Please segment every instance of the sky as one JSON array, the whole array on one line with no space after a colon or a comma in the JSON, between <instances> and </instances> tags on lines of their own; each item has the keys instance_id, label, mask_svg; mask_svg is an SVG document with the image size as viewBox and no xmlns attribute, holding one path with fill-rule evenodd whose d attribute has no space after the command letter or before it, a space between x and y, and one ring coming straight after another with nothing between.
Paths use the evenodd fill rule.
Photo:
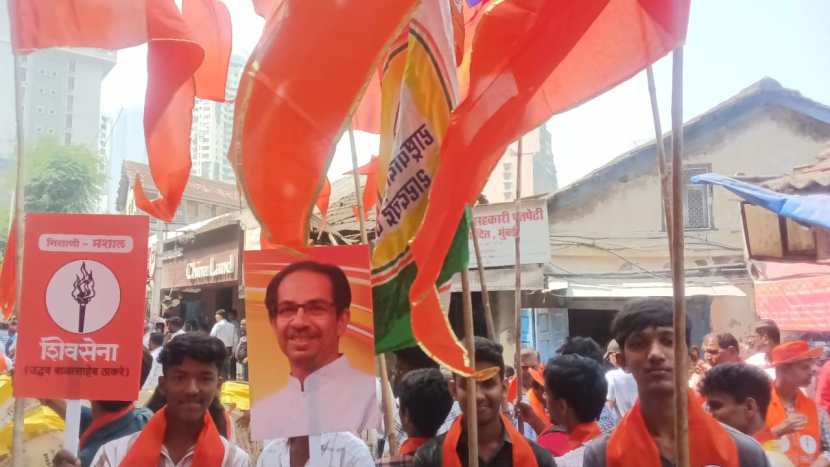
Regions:
<instances>
[{"instance_id":1,"label":"sky","mask_svg":"<svg viewBox=\"0 0 830 467\"><path fill-rule=\"evenodd\" d=\"M764 77L770 77L816 101L830 105L830 0L693 0L687 39L684 51L684 120L690 119L713 107ZM561 187L569 184L629 150L654 138L654 132L645 74L641 73L602 95L576 108L552 117L546 124L552 135L552 145ZM103 82L102 107L105 112L114 113L121 107L137 107L142 105L146 86L146 46L119 51L118 63ZM252 2L245 0L224 0L230 8L234 28L234 52L246 55L255 47L264 22L253 12ZM654 65L663 128L670 128L671 56L666 56ZM329 174L334 180L352 168L348 140L344 137L338 145ZM358 159L361 164L377 153L378 137L357 132Z\"/></svg>"}]
</instances>

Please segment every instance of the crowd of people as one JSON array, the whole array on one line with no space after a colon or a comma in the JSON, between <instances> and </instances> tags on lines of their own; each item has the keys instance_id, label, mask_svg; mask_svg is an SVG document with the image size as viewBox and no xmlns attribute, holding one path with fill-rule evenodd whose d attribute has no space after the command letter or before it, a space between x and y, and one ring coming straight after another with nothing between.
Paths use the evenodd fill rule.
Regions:
<instances>
[{"instance_id":1,"label":"crowd of people","mask_svg":"<svg viewBox=\"0 0 830 467\"><path fill-rule=\"evenodd\" d=\"M395 425L388 430L401 442L399 452L392 457L385 439L369 448L364 434L341 432L268 441L257 459L256 466L468 466L468 443L466 417L470 378L475 385L479 466L675 466L674 417L674 341L690 337L673 335L673 302L663 299L632 300L612 321L612 339L604 351L591 337L570 337L545 364L535 349L521 349L519 369L506 365L501 345L484 337L475 337L475 373L471 378L446 373L418 347L394 352L393 375ZM823 351L799 340L781 342L781 333L773 321L760 321L743 344L730 333L705 335L699 347L690 346L688 428L692 465L830 467L830 363L824 363L816 373ZM222 381L247 377L247 340L244 321L220 309L211 332L184 330L182 318L175 316L146 329L140 388L155 392L143 407L132 401L92 401L82 410L80 448L77 456L61 450L53 460L54 466L253 466L249 454L234 443L233 424L218 399ZM13 357L15 328L10 327L3 351ZM66 409L63 401L41 400L63 417ZM310 442L320 445L320 457L312 463Z\"/></svg>"}]
</instances>

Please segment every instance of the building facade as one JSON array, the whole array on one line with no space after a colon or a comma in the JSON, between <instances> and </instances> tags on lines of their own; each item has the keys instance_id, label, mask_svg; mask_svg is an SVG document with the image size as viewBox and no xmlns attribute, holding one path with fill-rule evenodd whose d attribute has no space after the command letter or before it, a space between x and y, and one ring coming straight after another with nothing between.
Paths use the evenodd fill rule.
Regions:
<instances>
[{"instance_id":1,"label":"building facade","mask_svg":"<svg viewBox=\"0 0 830 467\"><path fill-rule=\"evenodd\" d=\"M686 284L694 339L697 343L706 331L731 332L739 337L746 335L756 318L752 282L747 273L738 197L726 191L692 183L691 176L709 172L732 176L771 176L789 172L793 167L813 162L820 149L830 137L830 108L810 100L770 79L765 78L684 125L684 204ZM542 305L555 312L561 321L568 323L570 334L592 336L602 343L609 338L608 329L614 314L629 298L649 296L671 296L670 258L657 169L656 145L652 142L620 156L552 196L548 202L553 273L548 276L549 294L533 306Z\"/></svg>"},{"instance_id":2,"label":"building facade","mask_svg":"<svg viewBox=\"0 0 830 467\"><path fill-rule=\"evenodd\" d=\"M552 193L558 188L558 184L553 153L551 147L551 135L544 125L522 136L522 197ZM482 192L488 203L501 203L515 200L518 168L518 145L514 142L509 147L490 175Z\"/></svg>"}]
</instances>

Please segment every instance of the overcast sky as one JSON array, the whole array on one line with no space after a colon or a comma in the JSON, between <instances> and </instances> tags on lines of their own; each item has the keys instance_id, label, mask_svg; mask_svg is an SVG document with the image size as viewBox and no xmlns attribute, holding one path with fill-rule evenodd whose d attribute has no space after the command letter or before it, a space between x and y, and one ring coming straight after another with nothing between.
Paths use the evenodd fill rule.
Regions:
<instances>
[{"instance_id":1,"label":"overcast sky","mask_svg":"<svg viewBox=\"0 0 830 467\"><path fill-rule=\"evenodd\" d=\"M766 76L778 80L783 86L799 91L807 97L830 106L830 1L823 0L693 0L685 54L684 114L687 120L707 110ZM643 72L605 94L568 112L552 117L548 124L553 136L552 145L561 185L568 184L628 150L653 138L653 129L645 77ZM119 51L118 63L104 81L102 104L104 111L115 114L120 107L137 107L142 105L146 86L146 46ZM223 0L229 6L234 24L234 52L247 55L256 44L263 24L248 0ZM664 128L669 124L671 58L667 57L656 63L655 70ZM351 167L348 143L345 138L339 145L329 175L336 178ZM358 133L359 158L362 164L377 152L377 137Z\"/></svg>"}]
</instances>

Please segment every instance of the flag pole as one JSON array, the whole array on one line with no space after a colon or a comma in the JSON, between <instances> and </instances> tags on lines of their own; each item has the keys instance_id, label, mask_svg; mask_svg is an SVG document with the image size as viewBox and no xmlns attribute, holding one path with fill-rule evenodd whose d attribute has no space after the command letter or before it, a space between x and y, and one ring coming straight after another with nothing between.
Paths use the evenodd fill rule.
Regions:
<instances>
[{"instance_id":1,"label":"flag pole","mask_svg":"<svg viewBox=\"0 0 830 467\"><path fill-rule=\"evenodd\" d=\"M15 88L15 109L17 137L16 153L17 157L15 192L15 210L14 215L16 219L16 288L15 313L19 321L22 295L24 246L25 240L25 191L23 158L24 154L24 137L23 118L21 114L22 106L22 87L20 81L20 69L19 56L15 53L14 58ZM25 399L18 397L14 399L14 412L12 436L12 449L11 454L13 467L23 467L24 441L24 421ZM13 8L9 3L9 9Z\"/></svg>"},{"instance_id":2,"label":"flag pole","mask_svg":"<svg viewBox=\"0 0 830 467\"><path fill-rule=\"evenodd\" d=\"M660 119L654 76L652 67L650 64L646 69L651 108L655 133L655 145L656 147L658 175L660 180L661 191L661 195L663 203L664 219L669 245L670 253L673 254L673 249L670 244L673 240L672 209L672 196L670 186L670 174L666 166L665 148Z\"/></svg>"},{"instance_id":3,"label":"flag pole","mask_svg":"<svg viewBox=\"0 0 830 467\"><path fill-rule=\"evenodd\" d=\"M386 434L386 439L389 444L389 450L392 455L397 455L399 448L397 434L394 429L393 396L389 379L387 363L385 354L378 354L377 358L381 382L381 397L383 412L383 417ZM352 171L355 189L355 194L357 203L360 229L361 243L371 246L368 239L368 235L365 223L365 210L360 190L360 175L358 171L358 167L357 150L352 126L350 123L348 131L353 169Z\"/></svg>"},{"instance_id":4,"label":"flag pole","mask_svg":"<svg viewBox=\"0 0 830 467\"><path fill-rule=\"evenodd\" d=\"M515 354L514 358L516 374L517 394L516 407L517 425L519 433L524 433L524 424L518 404L521 403L523 390L521 364L521 293L522 289L521 278L520 224L522 170L522 137L520 136L517 143L517 166L515 212L515 290L514 296L515 306Z\"/></svg>"},{"instance_id":5,"label":"flag pole","mask_svg":"<svg viewBox=\"0 0 830 467\"><path fill-rule=\"evenodd\" d=\"M673 240L670 244L674 297L674 322L675 344L674 353L675 385L675 435L677 467L689 467L688 418L687 363L688 359L686 345L684 240L683 205L683 164L682 160L683 142L682 102L683 98L683 46L674 49L672 79L672 105L671 109L672 125L672 210Z\"/></svg>"},{"instance_id":6,"label":"flag pole","mask_svg":"<svg viewBox=\"0 0 830 467\"><path fill-rule=\"evenodd\" d=\"M467 389L467 406L465 409L465 418L467 426L468 467L479 467L478 429L477 410L477 379L470 377L466 379ZM468 269L464 268L461 272L463 312L463 320L466 350L467 350L471 365L475 369L475 350L474 327Z\"/></svg>"},{"instance_id":7,"label":"flag pole","mask_svg":"<svg viewBox=\"0 0 830 467\"><path fill-rule=\"evenodd\" d=\"M488 339L496 340L496 334L489 296L488 290L486 285L484 265L482 264L482 260L475 223L475 217L471 215L470 224L470 232L473 240L473 244L477 267L480 285L480 292L482 297L487 335Z\"/></svg>"}]
</instances>

